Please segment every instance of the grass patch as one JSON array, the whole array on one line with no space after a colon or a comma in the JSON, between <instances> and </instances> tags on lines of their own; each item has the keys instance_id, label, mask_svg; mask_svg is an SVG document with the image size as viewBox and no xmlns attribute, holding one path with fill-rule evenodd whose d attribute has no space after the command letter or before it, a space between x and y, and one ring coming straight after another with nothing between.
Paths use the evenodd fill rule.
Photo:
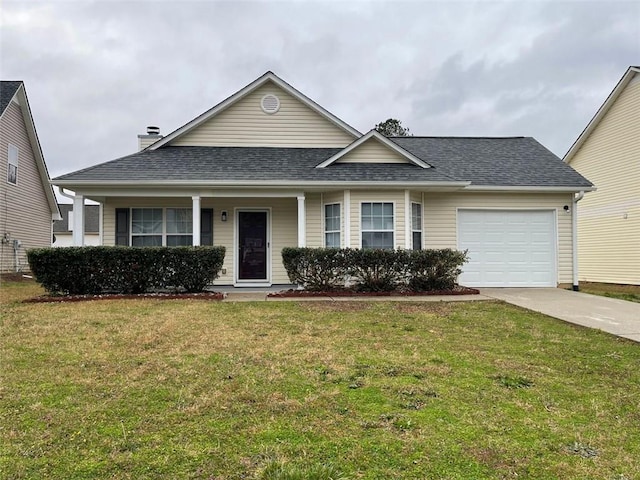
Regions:
<instances>
[{"instance_id":1,"label":"grass patch","mask_svg":"<svg viewBox=\"0 0 640 480\"><path fill-rule=\"evenodd\" d=\"M623 285L603 283L585 282L580 282L580 292L620 299L633 302L640 303L640 285Z\"/></svg>"},{"instance_id":2,"label":"grass patch","mask_svg":"<svg viewBox=\"0 0 640 480\"><path fill-rule=\"evenodd\" d=\"M640 410L640 348L634 342L568 324L499 302L446 303L340 302L304 302L215 303L183 300L122 300L60 304L22 304L18 300L42 293L35 284L3 282L0 292L2 380L0 387L0 434L3 438L0 477L11 479L62 478L159 479L316 479L439 478L457 479L548 478L640 478Z\"/></svg>"}]
</instances>

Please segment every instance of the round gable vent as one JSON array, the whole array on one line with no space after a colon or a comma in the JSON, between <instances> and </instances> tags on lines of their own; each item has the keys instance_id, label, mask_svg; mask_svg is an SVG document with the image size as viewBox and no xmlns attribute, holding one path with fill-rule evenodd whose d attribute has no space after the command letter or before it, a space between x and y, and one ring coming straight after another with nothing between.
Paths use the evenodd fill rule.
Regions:
<instances>
[{"instance_id":1,"label":"round gable vent","mask_svg":"<svg viewBox=\"0 0 640 480\"><path fill-rule=\"evenodd\" d=\"M272 94L268 94L263 96L261 102L261 107L264 112L268 114L274 114L279 110L280 106L280 101L278 97Z\"/></svg>"}]
</instances>

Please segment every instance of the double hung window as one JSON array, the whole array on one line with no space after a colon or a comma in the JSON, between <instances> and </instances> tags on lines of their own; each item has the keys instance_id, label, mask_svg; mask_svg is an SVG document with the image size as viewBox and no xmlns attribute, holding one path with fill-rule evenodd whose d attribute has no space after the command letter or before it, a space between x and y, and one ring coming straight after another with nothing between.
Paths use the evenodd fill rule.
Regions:
<instances>
[{"instance_id":1,"label":"double hung window","mask_svg":"<svg viewBox=\"0 0 640 480\"><path fill-rule=\"evenodd\" d=\"M131 246L169 246L192 245L192 209L188 208L131 208Z\"/></svg>"},{"instance_id":2,"label":"double hung window","mask_svg":"<svg viewBox=\"0 0 640 480\"><path fill-rule=\"evenodd\" d=\"M394 204L391 202L363 202L361 205L361 226L362 248L383 249L394 249Z\"/></svg>"},{"instance_id":3,"label":"double hung window","mask_svg":"<svg viewBox=\"0 0 640 480\"><path fill-rule=\"evenodd\" d=\"M17 147L13 145L9 144L8 147L8 160L7 181L12 184L17 184L18 164L19 151Z\"/></svg>"},{"instance_id":4,"label":"double hung window","mask_svg":"<svg viewBox=\"0 0 640 480\"><path fill-rule=\"evenodd\" d=\"M330 248L341 248L340 227L340 208L341 206L338 202L333 204L326 204L324 208L325 216L325 247Z\"/></svg>"},{"instance_id":5,"label":"double hung window","mask_svg":"<svg viewBox=\"0 0 640 480\"><path fill-rule=\"evenodd\" d=\"M411 206L412 211L411 212L412 238L412 250L418 250L422 249L422 205L419 203L412 203Z\"/></svg>"}]
</instances>

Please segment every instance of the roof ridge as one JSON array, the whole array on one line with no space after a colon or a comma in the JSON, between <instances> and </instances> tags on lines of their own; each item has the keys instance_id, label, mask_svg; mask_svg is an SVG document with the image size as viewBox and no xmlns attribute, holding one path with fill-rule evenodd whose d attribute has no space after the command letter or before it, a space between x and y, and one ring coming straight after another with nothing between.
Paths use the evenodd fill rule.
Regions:
<instances>
[{"instance_id":1,"label":"roof ridge","mask_svg":"<svg viewBox=\"0 0 640 480\"><path fill-rule=\"evenodd\" d=\"M532 138L525 136L441 136L419 135L416 136L412 135L410 136L392 136L387 138L395 139L416 138L434 138L441 139L445 138L456 139L517 139Z\"/></svg>"}]
</instances>

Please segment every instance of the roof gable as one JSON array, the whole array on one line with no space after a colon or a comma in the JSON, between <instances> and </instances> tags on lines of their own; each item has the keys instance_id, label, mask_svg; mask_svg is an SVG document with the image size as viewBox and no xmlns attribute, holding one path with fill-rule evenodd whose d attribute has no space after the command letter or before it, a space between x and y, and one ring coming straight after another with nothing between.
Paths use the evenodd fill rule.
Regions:
<instances>
[{"instance_id":1,"label":"roof gable","mask_svg":"<svg viewBox=\"0 0 640 480\"><path fill-rule=\"evenodd\" d=\"M15 100L19 106L24 121L24 125L35 160L36 166L42 183L45 196L54 220L60 220L60 215L58 206L48 172L35 127L23 81L2 81L0 84L0 108L0 117L6 111L9 104Z\"/></svg>"},{"instance_id":2,"label":"roof gable","mask_svg":"<svg viewBox=\"0 0 640 480\"><path fill-rule=\"evenodd\" d=\"M565 155L563 159L564 163L570 163L585 142L603 119L622 93L632 81L639 81L640 77L640 67L634 66L630 66L591 120Z\"/></svg>"},{"instance_id":3,"label":"roof gable","mask_svg":"<svg viewBox=\"0 0 640 480\"><path fill-rule=\"evenodd\" d=\"M403 163L412 164L424 168L430 168L430 165L392 141L383 136L375 130L372 130L333 156L321 163L315 168L324 168L336 163Z\"/></svg>"},{"instance_id":4,"label":"roof gable","mask_svg":"<svg viewBox=\"0 0 640 480\"><path fill-rule=\"evenodd\" d=\"M12 101L16 93L22 84L22 81L0 81L0 115L2 115L5 111L10 102Z\"/></svg>"},{"instance_id":5,"label":"roof gable","mask_svg":"<svg viewBox=\"0 0 640 480\"><path fill-rule=\"evenodd\" d=\"M184 146L262 146L295 147L303 146L316 147L343 147L362 134L298 91L271 72L267 73L209 110L152 145L147 149L154 150L165 145ZM274 110L263 109L263 101L275 99L278 104Z\"/></svg>"}]
</instances>

